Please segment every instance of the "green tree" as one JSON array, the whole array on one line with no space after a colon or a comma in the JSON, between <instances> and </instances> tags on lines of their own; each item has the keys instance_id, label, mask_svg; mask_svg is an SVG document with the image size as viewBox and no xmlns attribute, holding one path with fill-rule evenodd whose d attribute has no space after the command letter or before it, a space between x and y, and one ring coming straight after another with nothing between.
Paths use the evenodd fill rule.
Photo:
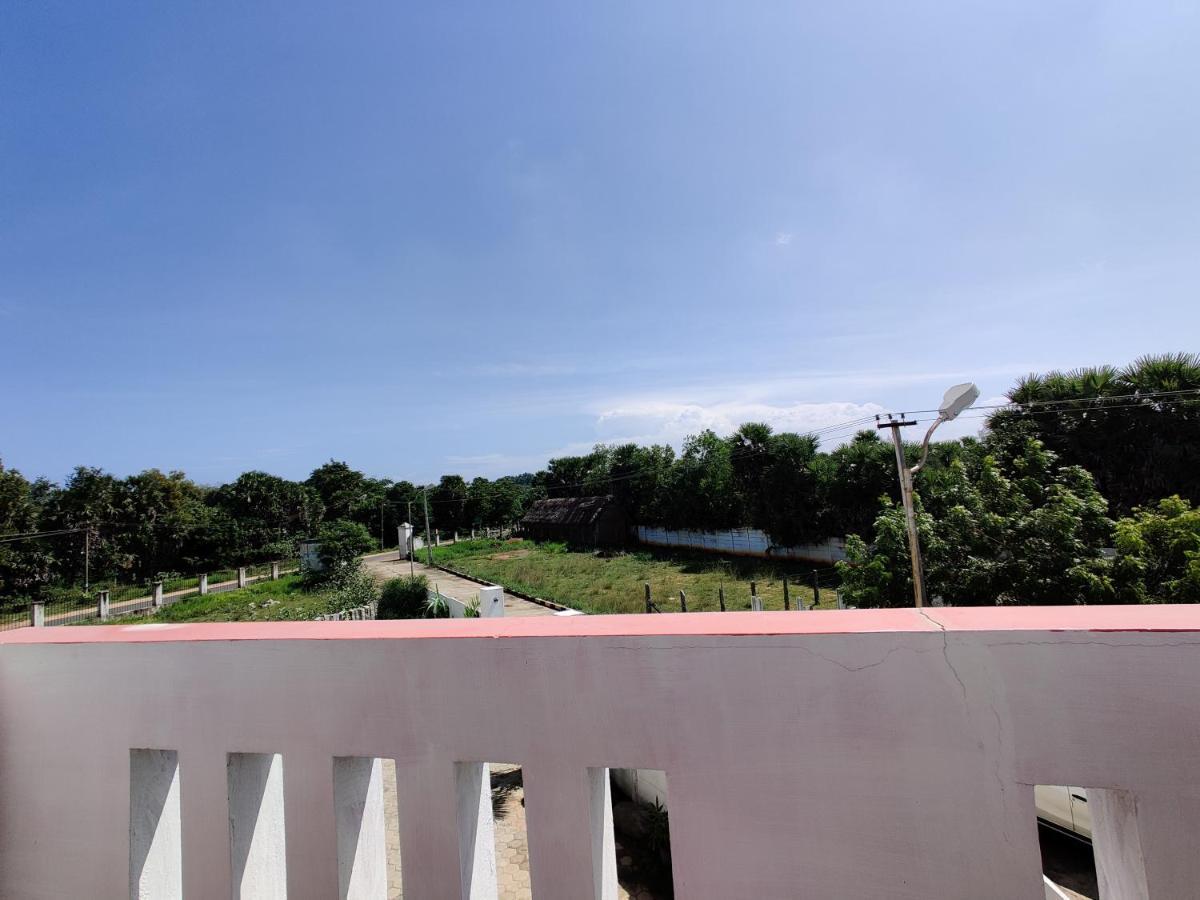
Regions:
<instances>
[{"instance_id":1,"label":"green tree","mask_svg":"<svg viewBox=\"0 0 1200 900\"><path fill-rule=\"evenodd\" d=\"M1135 510L1131 516L1120 519L1115 528L1117 557L1114 561L1114 574L1118 595L1123 602L1139 603L1147 602L1200 603L1200 510L1177 495L1162 500L1152 508Z\"/></svg>"},{"instance_id":2,"label":"green tree","mask_svg":"<svg viewBox=\"0 0 1200 900\"><path fill-rule=\"evenodd\" d=\"M820 487L817 462L817 440L811 436L787 433L770 436L767 444L765 465L761 471L758 498L754 505L755 513L752 523L766 532L776 546L795 546L823 538Z\"/></svg>"},{"instance_id":3,"label":"green tree","mask_svg":"<svg viewBox=\"0 0 1200 900\"><path fill-rule=\"evenodd\" d=\"M963 445L948 465L921 471L918 487L917 516L929 595L952 605L1105 603L1115 599L1110 567L1100 551L1112 531L1106 504L1088 473L1078 466L1065 466L1037 441L1030 438L1014 457L990 453L987 445L972 441ZM845 595L852 606L907 606L912 604L911 571L902 509L888 501L874 525L874 540L870 546L857 537L847 541L847 561L839 564Z\"/></svg>"},{"instance_id":4,"label":"green tree","mask_svg":"<svg viewBox=\"0 0 1200 900\"><path fill-rule=\"evenodd\" d=\"M38 541L9 541L0 544L0 598L9 599L15 596L32 596L48 584L53 574L54 559ZM27 534L36 530L40 511L33 486L18 471L5 468L0 461L0 537L7 535Z\"/></svg>"},{"instance_id":5,"label":"green tree","mask_svg":"<svg viewBox=\"0 0 1200 900\"><path fill-rule=\"evenodd\" d=\"M881 440L876 430L859 432L847 443L818 460L822 497L820 506L824 513L823 530L826 535L869 535L882 508L882 499L887 498L894 502L899 502L899 485L894 447L890 441Z\"/></svg>"},{"instance_id":6,"label":"green tree","mask_svg":"<svg viewBox=\"0 0 1200 900\"><path fill-rule=\"evenodd\" d=\"M734 477L730 445L709 429L685 441L682 453L671 470L666 493L667 499L664 516L667 527L688 529L709 530L732 527L740 523L739 506Z\"/></svg>"},{"instance_id":7,"label":"green tree","mask_svg":"<svg viewBox=\"0 0 1200 900\"><path fill-rule=\"evenodd\" d=\"M468 494L468 487L464 479L457 475L443 475L436 486L429 490L431 516L436 508L436 523L438 528L450 531L469 529L469 519L467 510Z\"/></svg>"},{"instance_id":8,"label":"green tree","mask_svg":"<svg viewBox=\"0 0 1200 900\"><path fill-rule=\"evenodd\" d=\"M634 524L657 524L662 521L666 493L675 456L672 448L664 445L642 447L631 442L609 448L608 487L604 493L613 496Z\"/></svg>"},{"instance_id":9,"label":"green tree","mask_svg":"<svg viewBox=\"0 0 1200 900\"><path fill-rule=\"evenodd\" d=\"M345 462L331 460L313 471L304 484L316 491L324 507L325 516L329 519L354 519L356 513L361 514L362 507L370 505L369 496L371 492L364 474L350 468Z\"/></svg>"},{"instance_id":10,"label":"green tree","mask_svg":"<svg viewBox=\"0 0 1200 900\"><path fill-rule=\"evenodd\" d=\"M328 580L343 570L359 568L359 557L374 548L375 543L369 531L362 524L346 520L337 520L323 524L317 533L317 539L320 543L319 556L324 567L322 580Z\"/></svg>"},{"instance_id":11,"label":"green tree","mask_svg":"<svg viewBox=\"0 0 1200 900\"><path fill-rule=\"evenodd\" d=\"M996 439L1019 445L1026 437L1035 436L1067 463L1081 465L1092 473L1101 492L1111 500L1115 511L1123 513L1174 493L1194 503L1200 501L1200 398L1200 354L1176 353L1141 357L1125 368L1103 366L1026 376L1008 393L1011 401L1026 405L1016 410L1000 410L989 419L989 428Z\"/></svg>"},{"instance_id":12,"label":"green tree","mask_svg":"<svg viewBox=\"0 0 1200 900\"><path fill-rule=\"evenodd\" d=\"M773 466L774 458L773 453L777 439L784 436L774 434L770 425L763 423L744 423L728 438L735 490L738 495L735 515L742 520L739 524L751 524L771 533L765 526L766 521L776 522L779 502L771 496L766 484L767 471Z\"/></svg>"}]
</instances>

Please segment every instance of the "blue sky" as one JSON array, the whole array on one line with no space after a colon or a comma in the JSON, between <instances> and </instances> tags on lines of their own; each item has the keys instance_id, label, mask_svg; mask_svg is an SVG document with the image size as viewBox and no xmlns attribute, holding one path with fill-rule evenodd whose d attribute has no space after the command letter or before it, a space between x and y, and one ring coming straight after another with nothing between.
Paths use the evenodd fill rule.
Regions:
<instances>
[{"instance_id":1,"label":"blue sky","mask_svg":"<svg viewBox=\"0 0 1200 900\"><path fill-rule=\"evenodd\" d=\"M708 425L722 432L749 418L805 430L879 410L934 407L948 383L970 379L995 398L1024 371L1128 360L1145 352L1200 349L1200 116L1200 8L1194 3L1017 2L803 3L293 3L8 3L0 32L0 459L28 474L62 478L77 463L125 474L156 465L214 484L254 467L297 478L333 456L377 476L427 480L449 471L490 476L539 468L549 456L623 438L673 442Z\"/></svg>"}]
</instances>

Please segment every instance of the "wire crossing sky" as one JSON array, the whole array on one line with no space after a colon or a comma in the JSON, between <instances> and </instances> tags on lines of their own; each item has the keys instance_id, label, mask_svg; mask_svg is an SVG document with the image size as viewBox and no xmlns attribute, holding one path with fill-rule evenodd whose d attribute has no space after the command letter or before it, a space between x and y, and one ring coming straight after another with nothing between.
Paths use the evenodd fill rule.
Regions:
<instances>
[{"instance_id":1,"label":"wire crossing sky","mask_svg":"<svg viewBox=\"0 0 1200 900\"><path fill-rule=\"evenodd\" d=\"M299 478L332 456L374 475L427 481L445 472L492 476L538 469L548 457L614 441L673 442L708 426L725 434L745 420L845 439L833 426L892 410L932 408L952 383L975 380L990 405L1025 372L1129 361L1142 354L1197 349L1200 227L1200 6L1184 2L644 3L297 3L17 3L6 6L0 38L0 460L30 475L60 479L80 463L124 474L155 466L215 484L251 468ZM983 422L966 417L938 435L972 434Z\"/></svg>"}]
</instances>

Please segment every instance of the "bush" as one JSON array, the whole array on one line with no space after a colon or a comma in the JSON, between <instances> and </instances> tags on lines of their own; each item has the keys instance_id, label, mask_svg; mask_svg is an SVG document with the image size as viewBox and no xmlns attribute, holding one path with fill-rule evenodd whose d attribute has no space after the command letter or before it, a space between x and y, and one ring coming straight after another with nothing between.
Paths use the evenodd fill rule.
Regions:
<instances>
[{"instance_id":1,"label":"bush","mask_svg":"<svg viewBox=\"0 0 1200 900\"><path fill-rule=\"evenodd\" d=\"M340 569L333 572L327 583L331 596L329 604L331 612L338 612L364 606L376 600L379 594L375 580L355 561L354 565L345 565Z\"/></svg>"},{"instance_id":2,"label":"bush","mask_svg":"<svg viewBox=\"0 0 1200 900\"><path fill-rule=\"evenodd\" d=\"M448 602L446 598L438 592L435 591L435 595L427 596L425 607L425 618L449 618L450 614Z\"/></svg>"},{"instance_id":3,"label":"bush","mask_svg":"<svg viewBox=\"0 0 1200 900\"><path fill-rule=\"evenodd\" d=\"M421 618L426 615L428 584L425 576L399 577L388 580L383 586L377 614L378 619L404 619Z\"/></svg>"}]
</instances>

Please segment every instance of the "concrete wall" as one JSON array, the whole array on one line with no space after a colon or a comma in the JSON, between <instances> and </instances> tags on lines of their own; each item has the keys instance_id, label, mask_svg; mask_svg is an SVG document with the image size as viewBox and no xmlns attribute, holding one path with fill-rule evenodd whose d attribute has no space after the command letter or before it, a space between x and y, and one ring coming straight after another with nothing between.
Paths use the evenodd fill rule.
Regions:
<instances>
[{"instance_id":1,"label":"concrete wall","mask_svg":"<svg viewBox=\"0 0 1200 900\"><path fill-rule=\"evenodd\" d=\"M827 565L845 559L845 541L840 538L831 538L821 544L786 547L774 546L768 536L760 530L747 528L713 532L668 529L635 525L634 532L639 543L655 546L687 548L733 555L780 559L793 559L797 561Z\"/></svg>"},{"instance_id":2,"label":"concrete wall","mask_svg":"<svg viewBox=\"0 0 1200 900\"><path fill-rule=\"evenodd\" d=\"M662 769L669 780L674 877L679 898L1043 898L1032 786L1068 784L1111 793L1096 830L1103 877L1126 897L1184 898L1200 883L1200 778L1195 764L1200 733L1200 607L1148 606L713 614L318 623L159 625L26 629L0 634L0 897L128 897L131 863L147 833L131 843L132 750L174 751L178 767L179 837L168 828L156 866L169 873L176 844L184 897L233 897L252 870L258 895L272 896L284 878L289 900L342 896L348 846L368 865L380 824L366 797L342 813L336 758L395 759L405 897L442 898L489 895L487 805L470 788L482 760L507 760L523 766L533 896L558 899L612 897L603 768ZM171 796L172 762L160 756L159 797ZM245 754L250 768L236 772L230 754Z\"/></svg>"},{"instance_id":3,"label":"concrete wall","mask_svg":"<svg viewBox=\"0 0 1200 900\"><path fill-rule=\"evenodd\" d=\"M480 586L477 596L479 600L479 617L483 618L504 617L503 595L503 588L499 586ZM441 597L447 604L451 618L466 618L467 602L441 592ZM430 587L427 594L432 598L437 592L436 588Z\"/></svg>"},{"instance_id":4,"label":"concrete wall","mask_svg":"<svg viewBox=\"0 0 1200 900\"><path fill-rule=\"evenodd\" d=\"M649 804L657 803L665 808L668 804L667 793L667 782L665 773L659 770L613 768L612 773L613 780L632 798L642 803Z\"/></svg>"}]
</instances>

